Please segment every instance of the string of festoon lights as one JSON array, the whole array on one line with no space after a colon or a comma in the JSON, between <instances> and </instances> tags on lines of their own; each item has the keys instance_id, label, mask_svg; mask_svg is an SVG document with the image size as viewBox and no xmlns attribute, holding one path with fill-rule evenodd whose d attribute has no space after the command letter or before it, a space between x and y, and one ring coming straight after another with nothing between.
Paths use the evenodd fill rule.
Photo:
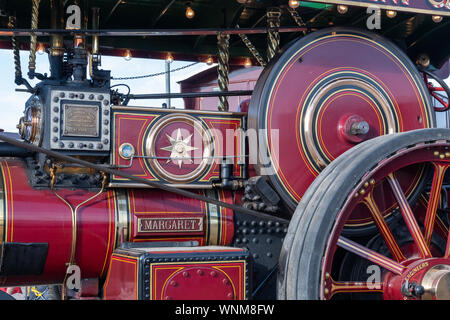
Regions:
<instances>
[{"instance_id":1,"label":"string of festoon lights","mask_svg":"<svg viewBox=\"0 0 450 320\"><path fill-rule=\"evenodd\" d=\"M348 11L348 6L346 5L337 5L336 8L337 12L341 14L346 14ZM292 8L297 9L300 5L300 1L296 0L288 0L288 5ZM397 15L397 11L393 10L386 10L386 15L387 17L392 19L396 17ZM432 15L432 20L436 23L440 23L443 19L443 17L439 15ZM247 0L238 0L238 2L244 2Z\"/></svg>"}]
</instances>

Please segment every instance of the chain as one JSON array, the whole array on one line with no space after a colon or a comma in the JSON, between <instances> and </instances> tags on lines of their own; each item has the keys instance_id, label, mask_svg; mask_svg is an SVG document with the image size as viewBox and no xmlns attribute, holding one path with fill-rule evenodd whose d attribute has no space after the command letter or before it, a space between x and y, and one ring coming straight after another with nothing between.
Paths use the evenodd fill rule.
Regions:
<instances>
[{"instance_id":1,"label":"chain","mask_svg":"<svg viewBox=\"0 0 450 320\"><path fill-rule=\"evenodd\" d=\"M287 10L288 10L291 16L294 20L298 26L302 27L306 26L306 24L301 17L296 9L292 8L289 6L287 6ZM307 32L305 31L303 31L303 33L305 36Z\"/></svg>"},{"instance_id":2,"label":"chain","mask_svg":"<svg viewBox=\"0 0 450 320\"><path fill-rule=\"evenodd\" d=\"M260 54L256 48L250 40L247 35L243 34L239 34L239 36L243 42L247 47L254 57L258 62L261 66L265 67L266 66L266 62L262 56ZM239 24L235 27L239 28Z\"/></svg>"},{"instance_id":3,"label":"chain","mask_svg":"<svg viewBox=\"0 0 450 320\"><path fill-rule=\"evenodd\" d=\"M122 77L111 77L112 80L134 80L138 79L149 78L164 75L170 72L170 73L182 70L193 66L201 62L194 62L194 63L181 67L168 71L161 72L152 74L138 76Z\"/></svg>"},{"instance_id":4,"label":"chain","mask_svg":"<svg viewBox=\"0 0 450 320\"><path fill-rule=\"evenodd\" d=\"M280 39L280 35L278 31L280 24L280 17L281 13L279 8L270 8L266 13L268 28L269 26L268 35L268 41L267 60L270 61L275 55L279 49Z\"/></svg>"}]
</instances>

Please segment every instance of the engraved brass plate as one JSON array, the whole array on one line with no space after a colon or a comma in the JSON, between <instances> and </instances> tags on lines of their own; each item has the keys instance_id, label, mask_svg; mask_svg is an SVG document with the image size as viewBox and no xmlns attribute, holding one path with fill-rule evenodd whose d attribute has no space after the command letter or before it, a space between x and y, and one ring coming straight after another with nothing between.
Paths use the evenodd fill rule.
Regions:
<instances>
[{"instance_id":1,"label":"engraved brass plate","mask_svg":"<svg viewBox=\"0 0 450 320\"><path fill-rule=\"evenodd\" d=\"M203 232L203 217L190 217L188 218L138 218L137 225L138 223L138 233L170 233L179 232L183 233L196 232Z\"/></svg>"},{"instance_id":2,"label":"engraved brass plate","mask_svg":"<svg viewBox=\"0 0 450 320\"><path fill-rule=\"evenodd\" d=\"M64 117L63 128L64 126L63 135L66 136L99 137L99 107L97 106L76 105L72 104L65 104L64 107Z\"/></svg>"}]
</instances>

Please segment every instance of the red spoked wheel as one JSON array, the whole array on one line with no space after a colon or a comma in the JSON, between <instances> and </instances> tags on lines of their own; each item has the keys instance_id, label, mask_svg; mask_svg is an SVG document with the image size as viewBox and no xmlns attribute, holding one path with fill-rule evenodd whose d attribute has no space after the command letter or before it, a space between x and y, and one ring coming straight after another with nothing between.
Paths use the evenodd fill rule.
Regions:
<instances>
[{"instance_id":1,"label":"red spoked wheel","mask_svg":"<svg viewBox=\"0 0 450 320\"><path fill-rule=\"evenodd\" d=\"M438 208L442 186L446 182L446 173L450 163L450 129L425 129L384 136L365 142L345 153L326 168L312 184L299 204L291 221L284 241L280 259L280 269L278 281L278 294L280 299L340 299L344 298L359 299L450 299L450 245L448 217L441 215ZM429 187L416 203L409 203L398 178L404 171L424 165L431 171ZM377 227L376 233L362 237L349 236L345 231L347 221L361 205L366 207ZM394 199L399 218L388 222L378 208L388 205Z\"/></svg>"},{"instance_id":2,"label":"red spoked wheel","mask_svg":"<svg viewBox=\"0 0 450 320\"><path fill-rule=\"evenodd\" d=\"M424 80L431 95L436 101L434 108L436 112L443 112L449 110L449 105L450 89L444 81L431 72L423 69L420 70L423 74ZM432 79L438 83L438 86L436 86L429 80ZM441 105L436 107L436 104Z\"/></svg>"}]
</instances>

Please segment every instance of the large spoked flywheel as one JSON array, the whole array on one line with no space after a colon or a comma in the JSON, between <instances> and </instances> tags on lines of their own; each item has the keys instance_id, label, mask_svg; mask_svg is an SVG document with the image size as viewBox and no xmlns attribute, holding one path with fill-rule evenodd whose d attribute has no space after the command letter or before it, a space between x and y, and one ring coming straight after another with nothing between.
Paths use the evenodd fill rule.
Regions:
<instances>
[{"instance_id":1,"label":"large spoked flywheel","mask_svg":"<svg viewBox=\"0 0 450 320\"><path fill-rule=\"evenodd\" d=\"M433 127L434 119L429 94L422 78L414 65L402 51L389 41L380 36L362 30L342 28L332 28L312 33L290 44L279 56L274 59L258 80L251 101L249 112L249 127L259 130L259 162L256 167L259 174L267 176L286 204L293 211L311 183L326 166L344 152L362 142L381 135ZM408 200L416 189L422 172L414 170L401 179L401 184L408 184L407 196ZM356 216L349 224L362 226L371 220L365 215ZM385 214L389 214L389 208L384 208Z\"/></svg>"},{"instance_id":2,"label":"large spoked flywheel","mask_svg":"<svg viewBox=\"0 0 450 320\"><path fill-rule=\"evenodd\" d=\"M450 243L448 213L438 209L442 185L448 183L446 174L450 165L450 129L423 129L379 137L361 144L343 154L325 169L311 185L300 202L291 221L280 258L280 271L278 281L279 299L338 299L345 298L368 299L450 299ZM404 171L420 165L430 168L432 173L429 186L414 204L408 204L405 187L398 182ZM367 209L377 228L377 233L363 237L348 236L344 231L348 220L361 205ZM389 224L381 212L387 201L395 201L394 206L399 209L401 219Z\"/></svg>"}]
</instances>

